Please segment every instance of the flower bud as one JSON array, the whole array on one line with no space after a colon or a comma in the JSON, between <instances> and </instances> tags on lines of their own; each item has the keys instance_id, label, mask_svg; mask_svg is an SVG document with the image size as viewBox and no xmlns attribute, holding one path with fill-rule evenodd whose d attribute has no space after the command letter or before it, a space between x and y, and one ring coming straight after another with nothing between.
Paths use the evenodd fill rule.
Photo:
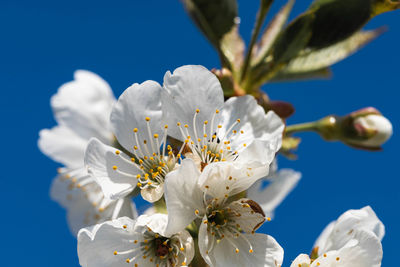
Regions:
<instances>
[{"instance_id":1,"label":"flower bud","mask_svg":"<svg viewBox=\"0 0 400 267\"><path fill-rule=\"evenodd\" d=\"M379 113L373 114L369 114L364 116L360 116L354 119L353 125L357 132L360 137L366 137L365 140L358 140L358 144L365 147L378 148L383 144L391 137L392 133L392 125L390 121ZM355 144L357 145L357 141Z\"/></svg>"},{"instance_id":2,"label":"flower bud","mask_svg":"<svg viewBox=\"0 0 400 267\"><path fill-rule=\"evenodd\" d=\"M380 150L382 145L392 136L392 125L390 121L382 115L379 111L372 107L368 107L351 113L343 117L329 116L323 119L318 122L318 130L323 137L328 140L340 140L353 147L370 150Z\"/></svg>"}]
</instances>

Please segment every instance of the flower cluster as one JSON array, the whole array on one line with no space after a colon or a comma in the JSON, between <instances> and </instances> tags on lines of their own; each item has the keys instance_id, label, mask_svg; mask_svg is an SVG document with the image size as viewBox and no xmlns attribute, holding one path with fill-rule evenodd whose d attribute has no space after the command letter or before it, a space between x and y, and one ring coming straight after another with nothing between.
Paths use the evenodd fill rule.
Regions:
<instances>
[{"instance_id":1,"label":"flower cluster","mask_svg":"<svg viewBox=\"0 0 400 267\"><path fill-rule=\"evenodd\" d=\"M247 95L228 98L225 102L222 88L216 76L202 66L184 66L165 74L163 85L150 81L131 85L116 101L108 84L95 74L85 71L76 71L74 81L62 86L51 102L58 126L40 132L39 147L46 154L63 165L52 185L51 196L67 210L69 224L72 232L77 235L79 260L83 267L138 266L255 266L280 267L283 262L283 249L273 237L255 232L261 225L272 218L276 207L295 186L301 177L300 173L287 169L278 170L275 157L281 146L285 125L281 118L272 111L266 113L253 96ZM383 226L370 207L355 211L349 211L329 225L318 240L311 256L302 254L293 261L292 267L319 266L380 266L382 254L381 242L384 232ZM131 199L139 195L146 201L154 204L155 209L139 216Z\"/></svg>"}]
</instances>

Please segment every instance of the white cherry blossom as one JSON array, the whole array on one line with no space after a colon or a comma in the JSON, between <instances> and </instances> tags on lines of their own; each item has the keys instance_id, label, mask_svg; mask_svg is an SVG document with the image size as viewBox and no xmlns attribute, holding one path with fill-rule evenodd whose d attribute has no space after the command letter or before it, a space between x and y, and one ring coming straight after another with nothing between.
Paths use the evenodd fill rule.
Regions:
<instances>
[{"instance_id":1,"label":"white cherry blossom","mask_svg":"<svg viewBox=\"0 0 400 267\"><path fill-rule=\"evenodd\" d=\"M105 195L113 199L118 199L131 194L136 187L140 187L142 197L151 203L160 199L164 192L163 185L166 174L175 168L181 156L173 154L171 146L167 145L168 124L163 124L160 98L162 87L154 81L147 81L140 84L134 84L124 91L113 108L111 115L111 122L115 130L115 135L122 148L118 148L104 144L100 140L94 139L90 141L85 154L85 163L90 173L94 175L101 186Z\"/></svg>"},{"instance_id":2,"label":"white cherry blossom","mask_svg":"<svg viewBox=\"0 0 400 267\"><path fill-rule=\"evenodd\" d=\"M204 260L211 266L281 266L283 258L283 250L273 237L262 234L256 234L255 230L262 225L266 219L260 206L254 201L244 198L234 201L229 197L247 189L251 184L242 182L235 176L241 172L229 166L218 165L219 170L212 174L213 178L207 182L220 181L216 183L207 183L202 185L200 179L202 174L192 159L184 159L180 168L167 175L165 186L165 196L169 218L166 233L172 233L183 229L194 220L200 225L198 240L199 249Z\"/></svg>"},{"instance_id":3,"label":"white cherry blossom","mask_svg":"<svg viewBox=\"0 0 400 267\"><path fill-rule=\"evenodd\" d=\"M351 238L344 246L337 250L330 250L313 260L311 260L309 256L305 254L301 254L295 259L291 265L291 267L364 267L380 267L383 253L381 244L378 238L373 232L361 230L355 230Z\"/></svg>"},{"instance_id":4,"label":"white cherry blossom","mask_svg":"<svg viewBox=\"0 0 400 267\"><path fill-rule=\"evenodd\" d=\"M337 220L330 223L324 230L316 242L312 254L313 259L304 254L299 255L293 262L291 267L306 267L310 266L333 267L377 267L381 266L382 254L383 254L381 242L385 231L384 226L370 207L368 206L358 210L350 210L341 215Z\"/></svg>"},{"instance_id":5,"label":"white cherry blossom","mask_svg":"<svg viewBox=\"0 0 400 267\"><path fill-rule=\"evenodd\" d=\"M168 134L181 141L185 144L185 156L191 158L198 164L198 168L202 171L210 165L214 166L221 162L234 162L236 167L245 169L248 165L252 170L251 176L256 180L268 174L268 168L281 144L284 125L281 119L272 111L266 114L263 108L257 104L253 96L232 97L225 102L221 86L216 76L202 66L194 66L190 65L178 68L173 73L167 72L164 77L164 89L161 95L163 116L164 120L170 127Z\"/></svg>"},{"instance_id":6,"label":"white cherry blossom","mask_svg":"<svg viewBox=\"0 0 400 267\"><path fill-rule=\"evenodd\" d=\"M320 255L330 250L336 250L344 246L348 241L352 239L355 230L362 230L374 233L380 241L381 241L385 234L385 228L383 224L369 205L361 209L355 210L349 210L342 214L337 220L330 223L323 231L317 240L313 247L318 249L318 254Z\"/></svg>"},{"instance_id":7,"label":"white cherry blossom","mask_svg":"<svg viewBox=\"0 0 400 267\"><path fill-rule=\"evenodd\" d=\"M135 220L124 217L115 220L102 223L90 228L86 228L81 230L78 235L78 254L80 264L84 267L117 267L122 266L163 267L184 266L189 264L192 260L194 256L194 247L193 240L190 234L185 230L169 235L164 233L167 222L167 215L161 214L155 214L150 216L144 215L140 216Z\"/></svg>"},{"instance_id":8,"label":"white cherry blossom","mask_svg":"<svg viewBox=\"0 0 400 267\"><path fill-rule=\"evenodd\" d=\"M291 169L282 169L278 170L277 168L276 160L274 160L270 167L270 173L265 177L259 180L252 186L248 189L247 193L247 197L257 202L262 208L264 212L268 217L273 218L274 216L274 212L277 207L294 188L297 184L301 177L301 173L295 171Z\"/></svg>"},{"instance_id":9,"label":"white cherry blossom","mask_svg":"<svg viewBox=\"0 0 400 267\"><path fill-rule=\"evenodd\" d=\"M50 100L58 126L40 131L38 145L42 152L54 160L66 166L59 169L59 174L54 180L51 187L51 197L66 209L68 221L72 233L76 234L80 228L121 216L135 216L136 211L132 202L128 199L123 199L119 202L106 199L99 186L83 167L84 161L84 153L87 143L91 137L96 137L108 144L114 143L109 116L112 107L116 100L109 85L101 78L95 74L88 71L79 70L74 73L74 80L61 86L58 91Z\"/></svg>"},{"instance_id":10,"label":"white cherry blossom","mask_svg":"<svg viewBox=\"0 0 400 267\"><path fill-rule=\"evenodd\" d=\"M134 203L128 198L123 198L116 201L104 197L104 195L100 187L90 175L79 175L87 172L84 168L73 170L60 167L58 176L53 181L50 194L52 199L56 201L67 210L67 219L71 231L75 236L81 228L120 217L121 216L128 216L131 218L137 218L137 212Z\"/></svg>"}]
</instances>

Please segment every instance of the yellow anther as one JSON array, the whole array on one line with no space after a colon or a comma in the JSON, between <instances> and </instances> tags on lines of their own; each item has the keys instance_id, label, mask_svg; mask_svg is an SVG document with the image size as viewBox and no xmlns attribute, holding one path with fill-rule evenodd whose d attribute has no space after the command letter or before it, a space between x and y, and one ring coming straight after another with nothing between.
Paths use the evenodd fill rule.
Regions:
<instances>
[{"instance_id":1,"label":"yellow anther","mask_svg":"<svg viewBox=\"0 0 400 267\"><path fill-rule=\"evenodd\" d=\"M204 124L207 125L208 123L207 119L205 122L204 120Z\"/></svg>"},{"instance_id":2,"label":"yellow anther","mask_svg":"<svg viewBox=\"0 0 400 267\"><path fill-rule=\"evenodd\" d=\"M159 238L159 234L156 233L155 236L155 238Z\"/></svg>"},{"instance_id":3,"label":"yellow anther","mask_svg":"<svg viewBox=\"0 0 400 267\"><path fill-rule=\"evenodd\" d=\"M139 149L138 148L135 144L134 149L135 150Z\"/></svg>"},{"instance_id":4,"label":"yellow anther","mask_svg":"<svg viewBox=\"0 0 400 267\"><path fill-rule=\"evenodd\" d=\"M183 126L186 128L188 128L188 125L186 124Z\"/></svg>"},{"instance_id":5,"label":"yellow anther","mask_svg":"<svg viewBox=\"0 0 400 267\"><path fill-rule=\"evenodd\" d=\"M164 241L163 244L165 247L167 245L167 241Z\"/></svg>"},{"instance_id":6,"label":"yellow anther","mask_svg":"<svg viewBox=\"0 0 400 267\"><path fill-rule=\"evenodd\" d=\"M222 128L222 125L219 125L216 127L221 128Z\"/></svg>"},{"instance_id":7,"label":"yellow anther","mask_svg":"<svg viewBox=\"0 0 400 267\"><path fill-rule=\"evenodd\" d=\"M141 175L139 174L137 174L136 178L139 179L141 178Z\"/></svg>"},{"instance_id":8,"label":"yellow anther","mask_svg":"<svg viewBox=\"0 0 400 267\"><path fill-rule=\"evenodd\" d=\"M133 132L137 133L135 132L138 132L138 130L139 129L135 128L134 127Z\"/></svg>"},{"instance_id":9,"label":"yellow anther","mask_svg":"<svg viewBox=\"0 0 400 267\"><path fill-rule=\"evenodd\" d=\"M315 264L318 266L320 266L320 263L318 262Z\"/></svg>"},{"instance_id":10,"label":"yellow anther","mask_svg":"<svg viewBox=\"0 0 400 267\"><path fill-rule=\"evenodd\" d=\"M125 262L130 263L130 259L129 258L125 260L127 261Z\"/></svg>"},{"instance_id":11,"label":"yellow anther","mask_svg":"<svg viewBox=\"0 0 400 267\"><path fill-rule=\"evenodd\" d=\"M115 152L116 155L119 155L120 153L119 149L118 151L117 149Z\"/></svg>"},{"instance_id":12,"label":"yellow anther","mask_svg":"<svg viewBox=\"0 0 400 267\"><path fill-rule=\"evenodd\" d=\"M237 119L237 121L239 124L241 120L239 119Z\"/></svg>"},{"instance_id":13,"label":"yellow anther","mask_svg":"<svg viewBox=\"0 0 400 267\"><path fill-rule=\"evenodd\" d=\"M337 256L336 261L339 261L341 259L338 257Z\"/></svg>"},{"instance_id":14,"label":"yellow anther","mask_svg":"<svg viewBox=\"0 0 400 267\"><path fill-rule=\"evenodd\" d=\"M148 185L151 185L153 183L150 181L149 180Z\"/></svg>"},{"instance_id":15,"label":"yellow anther","mask_svg":"<svg viewBox=\"0 0 400 267\"><path fill-rule=\"evenodd\" d=\"M154 134L154 138L156 139L160 136L158 134Z\"/></svg>"},{"instance_id":16,"label":"yellow anther","mask_svg":"<svg viewBox=\"0 0 400 267\"><path fill-rule=\"evenodd\" d=\"M199 113L201 111L198 109L196 109L196 113Z\"/></svg>"},{"instance_id":17,"label":"yellow anther","mask_svg":"<svg viewBox=\"0 0 400 267\"><path fill-rule=\"evenodd\" d=\"M227 150L230 150L232 148L229 146L228 145Z\"/></svg>"},{"instance_id":18,"label":"yellow anther","mask_svg":"<svg viewBox=\"0 0 400 267\"><path fill-rule=\"evenodd\" d=\"M323 257L327 257L327 256L326 252L324 255L323 253Z\"/></svg>"},{"instance_id":19,"label":"yellow anther","mask_svg":"<svg viewBox=\"0 0 400 267\"><path fill-rule=\"evenodd\" d=\"M117 166L114 165L112 168L114 169L112 170L117 170Z\"/></svg>"},{"instance_id":20,"label":"yellow anther","mask_svg":"<svg viewBox=\"0 0 400 267\"><path fill-rule=\"evenodd\" d=\"M99 212L103 212L104 211L104 207L100 207L98 210Z\"/></svg>"},{"instance_id":21,"label":"yellow anther","mask_svg":"<svg viewBox=\"0 0 400 267\"><path fill-rule=\"evenodd\" d=\"M248 144L244 143L243 146L246 147L247 145Z\"/></svg>"},{"instance_id":22,"label":"yellow anther","mask_svg":"<svg viewBox=\"0 0 400 267\"><path fill-rule=\"evenodd\" d=\"M181 246L180 251L184 251L185 250L183 246L182 248Z\"/></svg>"},{"instance_id":23,"label":"yellow anther","mask_svg":"<svg viewBox=\"0 0 400 267\"><path fill-rule=\"evenodd\" d=\"M206 187L204 188L209 189L209 186L207 185L204 186Z\"/></svg>"},{"instance_id":24,"label":"yellow anther","mask_svg":"<svg viewBox=\"0 0 400 267\"><path fill-rule=\"evenodd\" d=\"M268 220L266 221L271 221L271 218L269 217L265 218Z\"/></svg>"},{"instance_id":25,"label":"yellow anther","mask_svg":"<svg viewBox=\"0 0 400 267\"><path fill-rule=\"evenodd\" d=\"M119 253L116 251L115 250L113 254L116 255Z\"/></svg>"},{"instance_id":26,"label":"yellow anther","mask_svg":"<svg viewBox=\"0 0 400 267\"><path fill-rule=\"evenodd\" d=\"M235 130L231 131L235 134L238 132Z\"/></svg>"},{"instance_id":27,"label":"yellow anther","mask_svg":"<svg viewBox=\"0 0 400 267\"><path fill-rule=\"evenodd\" d=\"M181 154L177 154L177 158L180 158L181 156Z\"/></svg>"},{"instance_id":28,"label":"yellow anther","mask_svg":"<svg viewBox=\"0 0 400 267\"><path fill-rule=\"evenodd\" d=\"M244 132L245 131L241 130L240 133L243 134Z\"/></svg>"},{"instance_id":29,"label":"yellow anther","mask_svg":"<svg viewBox=\"0 0 400 267\"><path fill-rule=\"evenodd\" d=\"M138 187L141 187L142 185L139 181L137 184Z\"/></svg>"},{"instance_id":30,"label":"yellow anther","mask_svg":"<svg viewBox=\"0 0 400 267\"><path fill-rule=\"evenodd\" d=\"M201 142L201 139L200 138L196 139L199 141L197 142Z\"/></svg>"},{"instance_id":31,"label":"yellow anther","mask_svg":"<svg viewBox=\"0 0 400 267\"><path fill-rule=\"evenodd\" d=\"M123 225L123 228L126 229L127 227L127 225Z\"/></svg>"},{"instance_id":32,"label":"yellow anther","mask_svg":"<svg viewBox=\"0 0 400 267\"><path fill-rule=\"evenodd\" d=\"M196 216L197 215L199 214L199 210L196 209L195 212Z\"/></svg>"},{"instance_id":33,"label":"yellow anther","mask_svg":"<svg viewBox=\"0 0 400 267\"><path fill-rule=\"evenodd\" d=\"M143 259L146 259L148 257L145 255L143 255Z\"/></svg>"},{"instance_id":34,"label":"yellow anther","mask_svg":"<svg viewBox=\"0 0 400 267\"><path fill-rule=\"evenodd\" d=\"M144 159L147 160L149 158L146 156L144 156Z\"/></svg>"},{"instance_id":35,"label":"yellow anther","mask_svg":"<svg viewBox=\"0 0 400 267\"><path fill-rule=\"evenodd\" d=\"M132 157L131 160L133 162L135 162L135 158Z\"/></svg>"},{"instance_id":36,"label":"yellow anther","mask_svg":"<svg viewBox=\"0 0 400 267\"><path fill-rule=\"evenodd\" d=\"M145 239L142 241L146 244L149 242L147 241L149 240Z\"/></svg>"},{"instance_id":37,"label":"yellow anther","mask_svg":"<svg viewBox=\"0 0 400 267\"><path fill-rule=\"evenodd\" d=\"M140 159L139 162L139 164L143 164L143 160Z\"/></svg>"},{"instance_id":38,"label":"yellow anther","mask_svg":"<svg viewBox=\"0 0 400 267\"><path fill-rule=\"evenodd\" d=\"M167 129L168 129L168 125L164 125L164 128Z\"/></svg>"},{"instance_id":39,"label":"yellow anther","mask_svg":"<svg viewBox=\"0 0 400 267\"><path fill-rule=\"evenodd\" d=\"M236 253L239 253L239 249L237 247L235 250Z\"/></svg>"},{"instance_id":40,"label":"yellow anther","mask_svg":"<svg viewBox=\"0 0 400 267\"><path fill-rule=\"evenodd\" d=\"M181 266L186 266L186 262L182 262Z\"/></svg>"},{"instance_id":41,"label":"yellow anther","mask_svg":"<svg viewBox=\"0 0 400 267\"><path fill-rule=\"evenodd\" d=\"M216 109L216 113L218 114L220 112L219 109Z\"/></svg>"},{"instance_id":42,"label":"yellow anther","mask_svg":"<svg viewBox=\"0 0 400 267\"><path fill-rule=\"evenodd\" d=\"M204 220L203 223L206 224L208 223L208 220Z\"/></svg>"},{"instance_id":43,"label":"yellow anther","mask_svg":"<svg viewBox=\"0 0 400 267\"><path fill-rule=\"evenodd\" d=\"M149 117L145 117L145 119L147 122L151 120L150 119Z\"/></svg>"},{"instance_id":44,"label":"yellow anther","mask_svg":"<svg viewBox=\"0 0 400 267\"><path fill-rule=\"evenodd\" d=\"M134 240L134 244L137 244L138 242L138 240Z\"/></svg>"},{"instance_id":45,"label":"yellow anther","mask_svg":"<svg viewBox=\"0 0 400 267\"><path fill-rule=\"evenodd\" d=\"M226 190L229 190L231 188L228 186L226 186Z\"/></svg>"},{"instance_id":46,"label":"yellow anther","mask_svg":"<svg viewBox=\"0 0 400 267\"><path fill-rule=\"evenodd\" d=\"M177 122L177 126L180 126L182 124L179 122Z\"/></svg>"},{"instance_id":47,"label":"yellow anther","mask_svg":"<svg viewBox=\"0 0 400 267\"><path fill-rule=\"evenodd\" d=\"M228 179L231 180L233 179L232 176L229 176Z\"/></svg>"},{"instance_id":48,"label":"yellow anther","mask_svg":"<svg viewBox=\"0 0 400 267\"><path fill-rule=\"evenodd\" d=\"M206 138L207 136L207 134L202 135Z\"/></svg>"},{"instance_id":49,"label":"yellow anther","mask_svg":"<svg viewBox=\"0 0 400 267\"><path fill-rule=\"evenodd\" d=\"M254 252L252 248L251 250L250 248L249 253L253 253Z\"/></svg>"},{"instance_id":50,"label":"yellow anther","mask_svg":"<svg viewBox=\"0 0 400 267\"><path fill-rule=\"evenodd\" d=\"M212 135L212 138L215 139L216 139L217 136L216 135Z\"/></svg>"}]
</instances>

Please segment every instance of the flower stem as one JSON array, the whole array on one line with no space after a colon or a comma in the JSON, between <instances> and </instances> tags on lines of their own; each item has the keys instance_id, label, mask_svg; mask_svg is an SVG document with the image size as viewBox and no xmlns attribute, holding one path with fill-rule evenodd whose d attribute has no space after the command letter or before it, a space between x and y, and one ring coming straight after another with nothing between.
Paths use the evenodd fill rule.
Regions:
<instances>
[{"instance_id":1,"label":"flower stem","mask_svg":"<svg viewBox=\"0 0 400 267\"><path fill-rule=\"evenodd\" d=\"M286 127L285 133L286 135L290 135L299 132L314 131L318 131L318 122L309 122L307 123L303 123L291 125Z\"/></svg>"},{"instance_id":2,"label":"flower stem","mask_svg":"<svg viewBox=\"0 0 400 267\"><path fill-rule=\"evenodd\" d=\"M258 10L255 26L254 26L251 39L247 52L244 62L241 75L241 81L243 81L244 80L248 70L253 49L262 26L273 0L261 0L260 7L259 12Z\"/></svg>"}]
</instances>

